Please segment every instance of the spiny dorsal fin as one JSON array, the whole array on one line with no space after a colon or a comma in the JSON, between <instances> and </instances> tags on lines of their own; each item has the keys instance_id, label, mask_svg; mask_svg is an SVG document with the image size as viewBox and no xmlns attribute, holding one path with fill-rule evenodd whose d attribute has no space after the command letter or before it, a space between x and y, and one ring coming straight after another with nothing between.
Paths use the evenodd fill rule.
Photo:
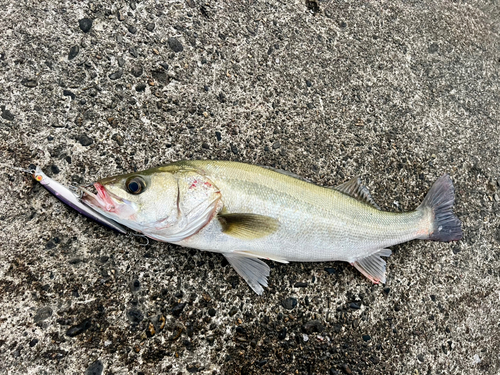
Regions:
<instances>
[{"instance_id":1,"label":"spiny dorsal fin","mask_svg":"<svg viewBox=\"0 0 500 375\"><path fill-rule=\"evenodd\" d=\"M230 236L242 239L250 240L264 237L273 233L279 228L279 222L274 218L262 215L247 213L233 213L231 214L219 214L218 218L222 226L224 233Z\"/></svg>"},{"instance_id":2,"label":"spiny dorsal fin","mask_svg":"<svg viewBox=\"0 0 500 375\"><path fill-rule=\"evenodd\" d=\"M344 183L333 188L338 191L350 196L358 200L368 204L380 210L380 207L375 203L368 190L365 186L363 186L359 177L355 177L350 180Z\"/></svg>"}]
</instances>

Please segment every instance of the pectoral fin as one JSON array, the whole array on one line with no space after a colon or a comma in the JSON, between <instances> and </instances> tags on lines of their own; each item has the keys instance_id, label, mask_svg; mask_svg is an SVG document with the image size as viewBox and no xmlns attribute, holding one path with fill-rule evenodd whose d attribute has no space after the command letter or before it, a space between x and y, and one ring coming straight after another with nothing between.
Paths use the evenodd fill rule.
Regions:
<instances>
[{"instance_id":1,"label":"pectoral fin","mask_svg":"<svg viewBox=\"0 0 500 375\"><path fill-rule=\"evenodd\" d=\"M217 216L222 226L224 234L241 239L250 240L264 237L273 233L278 229L279 225L278 220L268 216L246 213L234 213L230 214L221 214Z\"/></svg>"},{"instance_id":2,"label":"pectoral fin","mask_svg":"<svg viewBox=\"0 0 500 375\"><path fill-rule=\"evenodd\" d=\"M258 295L262 294L264 290L263 287L268 287L267 278L270 273L270 269L268 265L259 259L247 257L234 253L223 254L236 271Z\"/></svg>"},{"instance_id":3,"label":"pectoral fin","mask_svg":"<svg viewBox=\"0 0 500 375\"><path fill-rule=\"evenodd\" d=\"M386 273L386 262L380 257L388 257L392 253L390 249L382 249L367 257L358 260L351 264L355 267L364 275L375 284L381 283L385 283L386 279L385 275Z\"/></svg>"}]
</instances>

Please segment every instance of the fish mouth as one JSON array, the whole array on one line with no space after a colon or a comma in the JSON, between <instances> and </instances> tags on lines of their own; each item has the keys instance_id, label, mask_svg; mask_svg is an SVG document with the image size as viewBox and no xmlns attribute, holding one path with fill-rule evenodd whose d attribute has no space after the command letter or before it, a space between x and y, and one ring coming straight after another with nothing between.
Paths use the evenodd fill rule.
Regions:
<instances>
[{"instance_id":1,"label":"fish mouth","mask_svg":"<svg viewBox=\"0 0 500 375\"><path fill-rule=\"evenodd\" d=\"M96 181L93 185L96 190L97 194L95 194L89 190L83 187L79 187L83 191L83 195L81 199L83 202L91 206L98 208L107 212L116 212L116 207L115 200L119 198L108 192L104 186Z\"/></svg>"}]
</instances>

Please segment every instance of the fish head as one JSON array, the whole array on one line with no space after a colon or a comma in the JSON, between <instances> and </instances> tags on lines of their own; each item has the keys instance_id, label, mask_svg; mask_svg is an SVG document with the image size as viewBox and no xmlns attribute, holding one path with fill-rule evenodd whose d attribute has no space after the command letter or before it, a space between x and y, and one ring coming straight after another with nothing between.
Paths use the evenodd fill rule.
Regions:
<instances>
[{"instance_id":1,"label":"fish head","mask_svg":"<svg viewBox=\"0 0 500 375\"><path fill-rule=\"evenodd\" d=\"M196 171L173 169L167 166L140 172L106 178L95 182L96 195L85 189L82 201L106 216L132 229L140 232L155 239L170 242L177 242L191 235L208 223L220 208L220 193L210 180Z\"/></svg>"}]
</instances>

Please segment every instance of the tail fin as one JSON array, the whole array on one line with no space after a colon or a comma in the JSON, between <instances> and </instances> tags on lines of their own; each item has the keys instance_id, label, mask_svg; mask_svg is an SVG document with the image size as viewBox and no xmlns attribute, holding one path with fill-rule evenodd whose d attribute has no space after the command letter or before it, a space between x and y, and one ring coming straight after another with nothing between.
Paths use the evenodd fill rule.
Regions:
<instances>
[{"instance_id":1,"label":"tail fin","mask_svg":"<svg viewBox=\"0 0 500 375\"><path fill-rule=\"evenodd\" d=\"M431 209L433 221L431 231L427 239L437 241L451 241L460 240L462 236L461 221L453 214L453 206L455 198L453 184L449 175L445 174L434 183L418 209L423 210Z\"/></svg>"}]
</instances>

